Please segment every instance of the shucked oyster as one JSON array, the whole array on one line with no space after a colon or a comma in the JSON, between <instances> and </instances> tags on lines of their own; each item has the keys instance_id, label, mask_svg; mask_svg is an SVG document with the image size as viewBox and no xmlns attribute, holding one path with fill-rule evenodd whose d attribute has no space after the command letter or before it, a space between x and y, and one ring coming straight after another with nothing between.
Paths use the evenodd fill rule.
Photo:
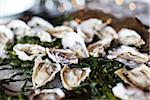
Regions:
<instances>
[{"instance_id":1,"label":"shucked oyster","mask_svg":"<svg viewBox=\"0 0 150 100\"><path fill-rule=\"evenodd\" d=\"M122 29L118 32L119 39L118 37L120 43L126 45L132 45L139 46L145 44L145 43L141 38L141 37L136 31L129 29L124 28Z\"/></svg>"},{"instance_id":2,"label":"shucked oyster","mask_svg":"<svg viewBox=\"0 0 150 100\"><path fill-rule=\"evenodd\" d=\"M47 21L41 18L36 16L37 17L33 17L29 22L28 20L28 25L35 28L40 28L46 31L48 31L52 29L53 27L53 25Z\"/></svg>"},{"instance_id":3,"label":"shucked oyster","mask_svg":"<svg viewBox=\"0 0 150 100\"><path fill-rule=\"evenodd\" d=\"M131 67L137 66L137 64L140 64L148 62L150 58L149 59L149 55L143 53L137 52L139 51L135 48L123 45L121 47L115 50L111 51L109 51L109 53L107 57L107 58L111 59L115 59Z\"/></svg>"},{"instance_id":4,"label":"shucked oyster","mask_svg":"<svg viewBox=\"0 0 150 100\"><path fill-rule=\"evenodd\" d=\"M90 42L92 41L94 36L97 32L97 30L101 30L101 29L103 26L103 24L101 20L100 19L92 18L87 20L86 20L82 22L81 23L78 28L77 30L79 35L84 38L85 42L89 43Z\"/></svg>"},{"instance_id":5,"label":"shucked oyster","mask_svg":"<svg viewBox=\"0 0 150 100\"><path fill-rule=\"evenodd\" d=\"M25 32L25 36L34 36L39 37L40 41L47 42L51 42L52 40L51 35L47 32L41 29L37 28L32 28L32 29Z\"/></svg>"},{"instance_id":6,"label":"shucked oyster","mask_svg":"<svg viewBox=\"0 0 150 100\"><path fill-rule=\"evenodd\" d=\"M145 92L137 88L128 86L125 87L122 83L118 83L115 87L114 86L112 90L114 95L119 98L123 100L149 100L150 97L149 92Z\"/></svg>"},{"instance_id":7,"label":"shucked oyster","mask_svg":"<svg viewBox=\"0 0 150 100\"><path fill-rule=\"evenodd\" d=\"M15 35L18 37L20 37L24 36L25 32L30 29L31 29L25 22L21 20L15 19L16 20L12 20L9 24L8 22L7 27L13 30Z\"/></svg>"},{"instance_id":8,"label":"shucked oyster","mask_svg":"<svg viewBox=\"0 0 150 100\"><path fill-rule=\"evenodd\" d=\"M50 62L48 59L43 60L41 59L43 58L39 57L35 59L35 61L33 69L32 79L33 87L36 88L40 87L44 85L48 82L52 80L55 76L55 74L59 72L61 70L61 66L59 64Z\"/></svg>"},{"instance_id":9,"label":"shucked oyster","mask_svg":"<svg viewBox=\"0 0 150 100\"><path fill-rule=\"evenodd\" d=\"M64 92L60 89L59 88L56 88L52 89L47 89L39 90L41 89L34 90L34 92L29 98L29 100L59 100L63 98L64 96L65 98L65 96Z\"/></svg>"},{"instance_id":10,"label":"shucked oyster","mask_svg":"<svg viewBox=\"0 0 150 100\"><path fill-rule=\"evenodd\" d=\"M84 58L90 57L89 56L89 54L84 41L82 37L79 37L81 36L75 33L76 32L71 32L67 34L62 38L62 44L64 49L68 49L67 48L72 50L77 53L78 56Z\"/></svg>"},{"instance_id":11,"label":"shucked oyster","mask_svg":"<svg viewBox=\"0 0 150 100\"><path fill-rule=\"evenodd\" d=\"M67 26L57 26L55 27L49 31L51 35L57 38L62 38L66 35L65 34L73 32L73 29Z\"/></svg>"},{"instance_id":12,"label":"shucked oyster","mask_svg":"<svg viewBox=\"0 0 150 100\"><path fill-rule=\"evenodd\" d=\"M124 68L122 68L116 71L115 73L126 83L134 87L136 87L141 88L141 89L150 91L150 68L147 66L143 64L142 65L138 67L131 70L127 70Z\"/></svg>"},{"instance_id":13,"label":"shucked oyster","mask_svg":"<svg viewBox=\"0 0 150 100\"><path fill-rule=\"evenodd\" d=\"M88 77L90 72L91 72L90 68L74 68L70 69L69 67L65 65L61 71L60 77L61 76L62 83L65 89L70 90L71 90L76 87L80 85L80 83L86 79L86 77Z\"/></svg>"},{"instance_id":14,"label":"shucked oyster","mask_svg":"<svg viewBox=\"0 0 150 100\"><path fill-rule=\"evenodd\" d=\"M65 49L61 49L49 48L50 49L46 48L46 51L49 57L50 58L55 62L65 64L73 64L78 63L78 59L74 52L68 49L64 50Z\"/></svg>"},{"instance_id":15,"label":"shucked oyster","mask_svg":"<svg viewBox=\"0 0 150 100\"><path fill-rule=\"evenodd\" d=\"M36 57L40 55L46 55L46 51L44 47L34 44L18 44L14 46L13 49L16 53L18 55L19 59L24 60L32 60Z\"/></svg>"},{"instance_id":16,"label":"shucked oyster","mask_svg":"<svg viewBox=\"0 0 150 100\"><path fill-rule=\"evenodd\" d=\"M10 29L3 25L0 25L0 48L3 47L5 47L8 42L13 40L14 36L14 34Z\"/></svg>"},{"instance_id":17,"label":"shucked oyster","mask_svg":"<svg viewBox=\"0 0 150 100\"><path fill-rule=\"evenodd\" d=\"M4 47L5 48L7 43L13 41L14 35L14 34L10 29L3 25L0 25L0 58L5 58L6 56L5 51Z\"/></svg>"}]
</instances>

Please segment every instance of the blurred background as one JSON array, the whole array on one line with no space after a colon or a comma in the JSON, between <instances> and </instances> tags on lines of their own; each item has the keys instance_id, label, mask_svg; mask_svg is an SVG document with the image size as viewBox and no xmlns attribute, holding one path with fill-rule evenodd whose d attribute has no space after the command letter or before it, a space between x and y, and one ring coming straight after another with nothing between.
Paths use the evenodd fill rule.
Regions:
<instances>
[{"instance_id":1,"label":"blurred background","mask_svg":"<svg viewBox=\"0 0 150 100\"><path fill-rule=\"evenodd\" d=\"M47 15L45 16L54 17L66 14L77 11L78 10L87 8L89 9L96 10L100 10L106 13L112 14L114 16L118 18L132 17L136 17L143 23L148 26L150 26L150 18L149 20L150 14L150 0L0 0L0 24L2 24L6 23L11 20L19 17L26 13L32 13L35 15L39 15L46 12Z\"/></svg>"}]
</instances>

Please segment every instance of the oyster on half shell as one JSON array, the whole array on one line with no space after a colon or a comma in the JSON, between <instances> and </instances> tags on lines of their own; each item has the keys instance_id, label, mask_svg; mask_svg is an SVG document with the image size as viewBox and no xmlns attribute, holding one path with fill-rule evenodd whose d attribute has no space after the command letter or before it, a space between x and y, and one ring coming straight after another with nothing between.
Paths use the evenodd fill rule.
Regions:
<instances>
[{"instance_id":1,"label":"oyster on half shell","mask_svg":"<svg viewBox=\"0 0 150 100\"><path fill-rule=\"evenodd\" d=\"M57 26L55 27L49 31L51 35L57 38L62 38L68 33L74 32L72 31L74 30L70 27L66 26Z\"/></svg>"},{"instance_id":2,"label":"oyster on half shell","mask_svg":"<svg viewBox=\"0 0 150 100\"><path fill-rule=\"evenodd\" d=\"M126 70L128 69L122 68L120 69L115 72L124 82L134 87L137 87L141 89L150 91L150 68L144 64L142 64L142 65L138 67L131 70Z\"/></svg>"},{"instance_id":3,"label":"oyster on half shell","mask_svg":"<svg viewBox=\"0 0 150 100\"><path fill-rule=\"evenodd\" d=\"M46 51L45 48L39 45L33 44L16 44L13 48L14 52L15 51L19 58L20 59L25 61L26 60L32 60L36 57L40 55L42 55L40 56L46 55Z\"/></svg>"},{"instance_id":4,"label":"oyster on half shell","mask_svg":"<svg viewBox=\"0 0 150 100\"><path fill-rule=\"evenodd\" d=\"M53 29L53 25L47 21L42 18L35 16L36 17L32 17L32 19L28 21L28 25L34 28L40 28L46 31L48 31L52 29Z\"/></svg>"},{"instance_id":5,"label":"oyster on half shell","mask_svg":"<svg viewBox=\"0 0 150 100\"><path fill-rule=\"evenodd\" d=\"M130 29L124 28L122 29L118 32L119 39L118 37L120 43L125 45L129 45L140 46L144 44L145 44L144 40L140 38L142 37L135 31Z\"/></svg>"},{"instance_id":6,"label":"oyster on half shell","mask_svg":"<svg viewBox=\"0 0 150 100\"><path fill-rule=\"evenodd\" d=\"M121 83L119 83L114 87L113 86L112 91L115 96L123 100L138 100L136 99L141 100L149 100L150 96L148 92L144 92L144 91L139 89L135 87L125 86Z\"/></svg>"},{"instance_id":7,"label":"oyster on half shell","mask_svg":"<svg viewBox=\"0 0 150 100\"><path fill-rule=\"evenodd\" d=\"M62 38L62 42L61 40L64 49L69 49L77 53L77 57L78 56L82 58L86 58L90 56L89 55L88 51L86 47L86 45L82 37L76 33L75 32L71 32L67 34Z\"/></svg>"},{"instance_id":8,"label":"oyster on half shell","mask_svg":"<svg viewBox=\"0 0 150 100\"><path fill-rule=\"evenodd\" d=\"M150 58L148 54L138 52L138 50L136 48L128 46L123 45L117 49L115 49L111 51L109 51L109 54L107 56L108 59L115 59L125 64L126 65L131 66L129 67L134 67L138 65L138 64L147 63L148 62Z\"/></svg>"},{"instance_id":9,"label":"oyster on half shell","mask_svg":"<svg viewBox=\"0 0 150 100\"><path fill-rule=\"evenodd\" d=\"M61 71L61 74L60 74L62 82L64 88L68 90L71 90L80 85L80 83L86 79L89 75L91 71L90 68L74 68L70 69L66 64Z\"/></svg>"},{"instance_id":10,"label":"oyster on half shell","mask_svg":"<svg viewBox=\"0 0 150 100\"><path fill-rule=\"evenodd\" d=\"M74 64L78 63L78 59L75 53L72 51L68 49L65 50L63 49L47 48L46 47L46 51L49 57L50 58L55 62L63 64Z\"/></svg>"},{"instance_id":11,"label":"oyster on half shell","mask_svg":"<svg viewBox=\"0 0 150 100\"><path fill-rule=\"evenodd\" d=\"M32 79L33 87L36 88L40 87L44 85L48 82L54 79L56 73L58 73L61 69L61 68L60 64L56 63L53 63L47 59L43 60L42 59L41 57L37 57L35 60L34 66L33 68Z\"/></svg>"},{"instance_id":12,"label":"oyster on half shell","mask_svg":"<svg viewBox=\"0 0 150 100\"><path fill-rule=\"evenodd\" d=\"M64 96L65 98L65 93L59 88L56 88L52 89L44 89L42 90L38 89L34 90L34 91L29 98L29 100L59 100L63 98Z\"/></svg>"}]
</instances>

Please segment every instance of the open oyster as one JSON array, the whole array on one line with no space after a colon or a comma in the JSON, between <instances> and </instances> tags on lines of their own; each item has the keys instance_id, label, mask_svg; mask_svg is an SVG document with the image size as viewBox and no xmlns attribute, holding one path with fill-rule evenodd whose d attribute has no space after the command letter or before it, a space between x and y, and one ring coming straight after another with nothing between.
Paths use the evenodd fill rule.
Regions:
<instances>
[{"instance_id":1,"label":"open oyster","mask_svg":"<svg viewBox=\"0 0 150 100\"><path fill-rule=\"evenodd\" d=\"M13 40L14 36L14 34L10 29L3 25L0 25L0 48L3 47L5 47L8 42Z\"/></svg>"},{"instance_id":2,"label":"open oyster","mask_svg":"<svg viewBox=\"0 0 150 100\"><path fill-rule=\"evenodd\" d=\"M84 41L82 37L81 38L79 34L78 36L78 34L74 32L71 32L67 34L62 38L62 44L64 49L68 49L66 48L73 50L75 52L76 52L79 57L85 58L89 57L89 54Z\"/></svg>"},{"instance_id":3,"label":"open oyster","mask_svg":"<svg viewBox=\"0 0 150 100\"><path fill-rule=\"evenodd\" d=\"M25 32L25 36L34 36L39 37L40 41L47 42L51 42L52 40L51 35L47 32L41 29L37 28L33 28L30 30Z\"/></svg>"},{"instance_id":4,"label":"open oyster","mask_svg":"<svg viewBox=\"0 0 150 100\"><path fill-rule=\"evenodd\" d=\"M65 50L63 49L47 48L46 47L46 51L49 57L50 58L55 62L63 64L73 64L78 63L78 59L74 52L68 49Z\"/></svg>"},{"instance_id":5,"label":"open oyster","mask_svg":"<svg viewBox=\"0 0 150 100\"><path fill-rule=\"evenodd\" d=\"M131 66L129 67L134 67L138 65L136 64L140 64L148 62L150 58L149 55L143 53L137 52L139 51L135 48L123 45L119 48L117 49L112 50L114 51L109 51L109 55L108 53L107 58L111 59L115 59L125 64L126 65Z\"/></svg>"},{"instance_id":6,"label":"open oyster","mask_svg":"<svg viewBox=\"0 0 150 100\"><path fill-rule=\"evenodd\" d=\"M29 96L29 100L59 100L63 98L64 96L65 98L65 96L64 92L60 89L59 88L55 88L53 89L47 89L39 90L41 89L34 90L34 91L30 97Z\"/></svg>"},{"instance_id":7,"label":"open oyster","mask_svg":"<svg viewBox=\"0 0 150 100\"><path fill-rule=\"evenodd\" d=\"M28 25L35 28L40 28L46 31L48 31L52 29L53 27L53 25L47 21L39 17L36 16L34 17L29 21L28 20Z\"/></svg>"},{"instance_id":8,"label":"open oyster","mask_svg":"<svg viewBox=\"0 0 150 100\"><path fill-rule=\"evenodd\" d=\"M78 28L78 32L81 36L82 37L84 38L85 42L89 43L90 42L92 41L94 36L97 32L97 30L101 30L101 29L103 26L103 24L101 20L100 19L92 18L87 20L86 20L80 23L79 27Z\"/></svg>"},{"instance_id":9,"label":"open oyster","mask_svg":"<svg viewBox=\"0 0 150 100\"><path fill-rule=\"evenodd\" d=\"M4 48L5 48L7 43L13 41L14 35L14 34L10 29L3 25L0 25L0 58L5 58L6 57L6 53Z\"/></svg>"},{"instance_id":10,"label":"open oyster","mask_svg":"<svg viewBox=\"0 0 150 100\"><path fill-rule=\"evenodd\" d=\"M66 34L74 31L73 30L73 29L67 26L57 26L55 27L51 30L49 31L51 35L57 38L63 38L65 35Z\"/></svg>"},{"instance_id":11,"label":"open oyster","mask_svg":"<svg viewBox=\"0 0 150 100\"><path fill-rule=\"evenodd\" d=\"M13 49L16 53L18 55L19 59L24 60L32 60L36 57L40 55L46 55L46 51L45 48L39 45L33 44L16 44L13 48Z\"/></svg>"},{"instance_id":12,"label":"open oyster","mask_svg":"<svg viewBox=\"0 0 150 100\"><path fill-rule=\"evenodd\" d=\"M40 87L44 85L48 82L52 80L55 76L55 74L59 72L61 70L61 66L57 63L53 63L48 60L48 59L43 60L41 59L43 58L39 57L35 59L34 67L33 68L32 79L33 87L36 88Z\"/></svg>"},{"instance_id":13,"label":"open oyster","mask_svg":"<svg viewBox=\"0 0 150 100\"><path fill-rule=\"evenodd\" d=\"M30 29L31 29L25 22L21 20L20 20L17 19L13 20L9 23L7 25L8 28L12 29L17 37L21 37L24 36L25 32Z\"/></svg>"},{"instance_id":14,"label":"open oyster","mask_svg":"<svg viewBox=\"0 0 150 100\"><path fill-rule=\"evenodd\" d=\"M125 87L122 83L118 83L115 87L112 88L113 94L117 97L124 100L138 100L136 99L141 100L149 100L150 96L148 92L145 92L137 88L128 86Z\"/></svg>"},{"instance_id":15,"label":"open oyster","mask_svg":"<svg viewBox=\"0 0 150 100\"><path fill-rule=\"evenodd\" d=\"M147 66L143 64L142 65L138 67L131 70L127 70L124 68L122 68L116 71L115 73L126 83L134 87L135 86L144 90L146 90L150 91L150 68Z\"/></svg>"},{"instance_id":16,"label":"open oyster","mask_svg":"<svg viewBox=\"0 0 150 100\"><path fill-rule=\"evenodd\" d=\"M129 45L140 46L146 43L141 39L141 37L136 31L129 29L124 28L122 29L118 32L119 39L118 37L120 43L125 45Z\"/></svg>"},{"instance_id":17,"label":"open oyster","mask_svg":"<svg viewBox=\"0 0 150 100\"><path fill-rule=\"evenodd\" d=\"M91 72L90 68L74 68L70 69L69 67L65 65L61 71L60 77L61 76L62 83L65 89L70 90L71 90L76 87L80 85L80 83L86 79L86 77L88 77L90 72Z\"/></svg>"}]
</instances>

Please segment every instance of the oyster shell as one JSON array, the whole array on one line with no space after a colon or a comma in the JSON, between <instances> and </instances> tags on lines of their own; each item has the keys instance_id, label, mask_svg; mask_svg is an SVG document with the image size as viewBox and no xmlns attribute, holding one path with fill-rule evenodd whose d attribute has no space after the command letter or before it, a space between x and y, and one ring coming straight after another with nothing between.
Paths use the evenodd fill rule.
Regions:
<instances>
[{"instance_id":1,"label":"oyster shell","mask_svg":"<svg viewBox=\"0 0 150 100\"><path fill-rule=\"evenodd\" d=\"M51 30L49 31L51 35L57 38L62 38L66 35L65 34L73 32L73 29L67 26L57 26L55 27Z\"/></svg>"},{"instance_id":2,"label":"oyster shell","mask_svg":"<svg viewBox=\"0 0 150 100\"><path fill-rule=\"evenodd\" d=\"M142 40L140 35L135 31L130 29L122 28L124 29L121 29L118 33L119 38L118 38L120 43L125 45L129 45L140 46L144 44L145 44L144 40Z\"/></svg>"},{"instance_id":3,"label":"oyster shell","mask_svg":"<svg viewBox=\"0 0 150 100\"><path fill-rule=\"evenodd\" d=\"M36 17L32 17L32 18L29 22L28 20L28 25L35 28L40 28L46 31L48 31L52 29L53 29L53 25L47 21L42 18L35 16Z\"/></svg>"},{"instance_id":4,"label":"oyster shell","mask_svg":"<svg viewBox=\"0 0 150 100\"><path fill-rule=\"evenodd\" d=\"M78 36L78 34L74 32L71 32L67 34L62 38L62 42L61 40L64 49L68 49L67 48L75 52L76 52L79 57L85 58L89 57L89 54L84 41L82 37L81 38L79 34Z\"/></svg>"},{"instance_id":5,"label":"oyster shell","mask_svg":"<svg viewBox=\"0 0 150 100\"><path fill-rule=\"evenodd\" d=\"M80 23L80 24L77 30L78 32L81 36L82 37L84 38L85 42L89 43L90 42L92 41L95 34L97 34L97 32L99 29L100 31L103 26L104 26L101 20L99 19L94 18L90 18L90 19L84 21Z\"/></svg>"},{"instance_id":6,"label":"oyster shell","mask_svg":"<svg viewBox=\"0 0 150 100\"><path fill-rule=\"evenodd\" d=\"M30 29L31 29L25 22L21 20L15 19L16 20L12 20L9 24L8 22L7 27L13 30L15 35L18 37L23 37L26 31Z\"/></svg>"},{"instance_id":7,"label":"oyster shell","mask_svg":"<svg viewBox=\"0 0 150 100\"><path fill-rule=\"evenodd\" d=\"M90 72L91 72L90 68L74 68L70 69L69 67L65 65L61 71L61 74L60 74L62 82L64 88L68 90L71 90L76 87L80 85L80 83L86 79L86 77L88 77Z\"/></svg>"},{"instance_id":8,"label":"oyster shell","mask_svg":"<svg viewBox=\"0 0 150 100\"><path fill-rule=\"evenodd\" d=\"M142 65L138 67L131 70L127 70L124 68L122 68L116 71L115 74L116 74L126 83L134 87L135 86L144 90L146 90L150 91L150 68L147 66L143 64Z\"/></svg>"},{"instance_id":9,"label":"oyster shell","mask_svg":"<svg viewBox=\"0 0 150 100\"><path fill-rule=\"evenodd\" d=\"M139 51L135 48L128 46L122 45L120 48L116 49L112 50L114 51L109 51L109 54L107 56L108 59L115 59L125 64L126 65L131 66L129 67L134 67L138 65L139 64L145 63L149 61L150 58L148 54L137 52Z\"/></svg>"},{"instance_id":10,"label":"oyster shell","mask_svg":"<svg viewBox=\"0 0 150 100\"><path fill-rule=\"evenodd\" d=\"M13 69L12 66L8 65L2 65L4 66L0 66L0 80L1 88L3 88L5 93L8 95L15 96L20 95L22 92L23 87L25 87L32 86L31 81L30 83L28 80L26 84L26 76L23 76L23 72L22 71L17 69Z\"/></svg>"},{"instance_id":11,"label":"oyster shell","mask_svg":"<svg viewBox=\"0 0 150 100\"><path fill-rule=\"evenodd\" d=\"M39 37L40 41L47 42L51 42L52 40L51 35L47 32L41 29L37 28L33 28L30 30L25 32L25 36L34 36Z\"/></svg>"},{"instance_id":12,"label":"oyster shell","mask_svg":"<svg viewBox=\"0 0 150 100\"><path fill-rule=\"evenodd\" d=\"M43 47L39 45L33 44L16 44L13 48L13 49L16 53L18 55L19 59L24 60L32 60L36 57L40 55L46 55L46 49Z\"/></svg>"},{"instance_id":13,"label":"oyster shell","mask_svg":"<svg viewBox=\"0 0 150 100\"><path fill-rule=\"evenodd\" d=\"M53 80L53 77L54 79L56 73L57 73L61 70L61 66L57 63L53 63L48 60L48 59L43 60L41 59L43 58L39 57L35 59L34 67L33 68L32 79L33 87L36 88L40 87L44 85L48 82L52 80Z\"/></svg>"},{"instance_id":14,"label":"oyster shell","mask_svg":"<svg viewBox=\"0 0 150 100\"><path fill-rule=\"evenodd\" d=\"M46 48L46 51L49 57L50 58L55 62L63 64L73 64L78 63L78 59L74 52L68 49L66 50L62 49L48 48L50 49Z\"/></svg>"},{"instance_id":15,"label":"oyster shell","mask_svg":"<svg viewBox=\"0 0 150 100\"><path fill-rule=\"evenodd\" d=\"M113 94L117 97L123 100L149 100L150 96L149 93L147 93L137 88L128 86L125 87L122 83L118 83L115 87L112 88Z\"/></svg>"},{"instance_id":16,"label":"oyster shell","mask_svg":"<svg viewBox=\"0 0 150 100\"><path fill-rule=\"evenodd\" d=\"M59 88L55 88L53 89L47 89L39 90L41 89L34 90L34 92L29 98L29 100L59 100L63 98L64 96L65 98L65 95L63 91Z\"/></svg>"}]
</instances>

